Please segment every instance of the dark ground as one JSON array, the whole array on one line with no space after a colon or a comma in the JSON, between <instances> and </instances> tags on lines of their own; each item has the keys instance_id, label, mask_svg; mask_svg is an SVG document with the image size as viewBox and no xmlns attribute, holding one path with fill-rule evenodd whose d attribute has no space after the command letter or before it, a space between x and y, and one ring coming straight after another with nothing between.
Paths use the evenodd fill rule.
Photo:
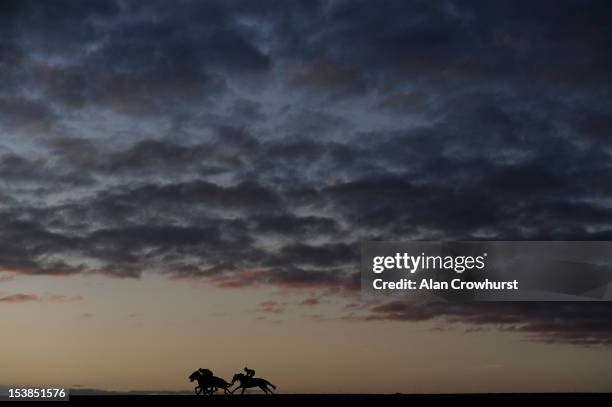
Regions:
<instances>
[{"instance_id":1,"label":"dark ground","mask_svg":"<svg viewBox=\"0 0 612 407\"><path fill-rule=\"evenodd\" d=\"M511 394L455 394L433 395L377 395L367 394L363 395L353 394L284 394L267 396L263 395L203 396L171 395L165 396L161 395L149 396L138 395L88 396L71 396L70 401L95 402L99 401L105 404L117 402L166 402L174 404L183 402L212 403L236 403L245 404L286 405L293 403L360 403L366 402L381 405L391 404L396 405L409 403L430 402L434 401L443 402L460 402L489 404L493 402L510 402L514 403L533 402L585 402L589 403L598 402L612 402L612 393L605 394L591 393L539 393L535 394L513 393Z\"/></svg>"}]
</instances>

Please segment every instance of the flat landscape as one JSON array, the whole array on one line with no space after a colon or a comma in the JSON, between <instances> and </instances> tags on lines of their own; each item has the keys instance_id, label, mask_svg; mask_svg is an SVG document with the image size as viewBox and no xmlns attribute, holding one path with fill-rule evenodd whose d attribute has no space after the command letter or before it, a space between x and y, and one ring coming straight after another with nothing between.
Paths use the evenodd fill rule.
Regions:
<instances>
[{"instance_id":1,"label":"flat landscape","mask_svg":"<svg viewBox=\"0 0 612 407\"><path fill-rule=\"evenodd\" d=\"M485 404L493 402L563 402L612 402L612 393L496 393L494 394L393 394L277 394L268 396L262 395L235 395L229 396L219 395L207 397L203 396L179 395L129 395L95 396L72 396L69 400L88 402L95 401L108 402L123 401L127 402L148 401L155 399L166 402L176 402L249 403L264 403L268 405L278 405L296 402L316 403L321 402L343 403L352 402L364 402L385 404L429 402L435 401L444 402L473 402Z\"/></svg>"}]
</instances>

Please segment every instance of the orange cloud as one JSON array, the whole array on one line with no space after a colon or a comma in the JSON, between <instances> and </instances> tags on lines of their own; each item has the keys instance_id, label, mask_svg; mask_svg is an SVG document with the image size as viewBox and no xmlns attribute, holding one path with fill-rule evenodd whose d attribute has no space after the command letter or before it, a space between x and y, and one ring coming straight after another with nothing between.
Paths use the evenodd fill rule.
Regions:
<instances>
[{"instance_id":1,"label":"orange cloud","mask_svg":"<svg viewBox=\"0 0 612 407\"><path fill-rule=\"evenodd\" d=\"M320 304L320 303L319 299L315 298L308 298L299 303L301 304L299 305L314 306Z\"/></svg>"}]
</instances>

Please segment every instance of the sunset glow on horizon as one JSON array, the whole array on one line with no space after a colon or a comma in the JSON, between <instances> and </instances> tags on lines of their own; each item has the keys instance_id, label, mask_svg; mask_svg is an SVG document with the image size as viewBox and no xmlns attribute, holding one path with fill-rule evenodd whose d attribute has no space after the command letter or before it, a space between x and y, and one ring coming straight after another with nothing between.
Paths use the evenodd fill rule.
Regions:
<instances>
[{"instance_id":1,"label":"sunset glow on horizon","mask_svg":"<svg viewBox=\"0 0 612 407\"><path fill-rule=\"evenodd\" d=\"M432 240L612 240L612 105L612 30L610 2L535 1L236 1L26 0L0 3L0 350L0 388L20 385L55 386L103 391L194 391L188 376L201 367L228 381L247 366L276 385L279 393L389 393L612 392L612 306L608 303L430 303L364 295L360 290L360 242Z\"/></svg>"}]
</instances>

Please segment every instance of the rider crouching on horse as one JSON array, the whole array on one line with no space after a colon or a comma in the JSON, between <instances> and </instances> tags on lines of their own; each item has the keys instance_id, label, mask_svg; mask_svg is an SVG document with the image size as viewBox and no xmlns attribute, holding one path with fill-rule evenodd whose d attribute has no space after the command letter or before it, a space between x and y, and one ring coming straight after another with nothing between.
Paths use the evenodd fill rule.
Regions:
<instances>
[{"instance_id":1,"label":"rider crouching on horse","mask_svg":"<svg viewBox=\"0 0 612 407\"><path fill-rule=\"evenodd\" d=\"M247 367L245 367L244 370L246 374L246 376L250 378L254 377L255 373L255 370L251 369L250 369Z\"/></svg>"}]
</instances>

